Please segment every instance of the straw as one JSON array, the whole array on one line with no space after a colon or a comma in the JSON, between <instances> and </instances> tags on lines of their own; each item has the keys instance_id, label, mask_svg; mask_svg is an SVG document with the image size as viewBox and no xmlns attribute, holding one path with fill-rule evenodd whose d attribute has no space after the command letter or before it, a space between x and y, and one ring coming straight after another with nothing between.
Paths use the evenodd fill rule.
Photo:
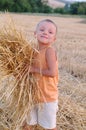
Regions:
<instances>
[{"instance_id":1,"label":"straw","mask_svg":"<svg viewBox=\"0 0 86 130\"><path fill-rule=\"evenodd\" d=\"M27 40L22 32L18 31L13 25L11 25L7 27L3 27L1 31L0 29L0 69L1 73L3 73L1 80L0 91L1 96L0 97L0 103L1 101L0 108L1 111L0 124L3 126L9 129L10 130L19 130L23 123L26 118L28 112L29 113L31 109L31 108L34 104L40 102L38 101L40 94L40 93L37 87L37 81L34 77L29 71L31 65L33 64L34 60L34 55L39 52L35 49L37 48L34 49L34 45L32 42L32 40L28 41ZM3 83L4 81L5 83L5 84Z\"/></svg>"}]
</instances>

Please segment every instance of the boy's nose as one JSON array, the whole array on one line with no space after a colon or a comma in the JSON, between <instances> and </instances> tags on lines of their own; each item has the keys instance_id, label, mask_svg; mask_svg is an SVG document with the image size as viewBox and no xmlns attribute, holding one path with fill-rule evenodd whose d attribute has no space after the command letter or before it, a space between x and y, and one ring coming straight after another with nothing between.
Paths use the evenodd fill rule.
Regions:
<instances>
[{"instance_id":1,"label":"boy's nose","mask_svg":"<svg viewBox=\"0 0 86 130\"><path fill-rule=\"evenodd\" d=\"M48 34L48 31L44 31L44 34Z\"/></svg>"}]
</instances>

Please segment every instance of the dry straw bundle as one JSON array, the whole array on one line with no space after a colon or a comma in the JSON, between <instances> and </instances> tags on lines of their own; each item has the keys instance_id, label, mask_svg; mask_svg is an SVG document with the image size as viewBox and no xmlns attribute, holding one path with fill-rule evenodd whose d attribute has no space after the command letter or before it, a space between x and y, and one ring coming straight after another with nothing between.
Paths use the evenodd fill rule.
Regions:
<instances>
[{"instance_id":1,"label":"dry straw bundle","mask_svg":"<svg viewBox=\"0 0 86 130\"><path fill-rule=\"evenodd\" d=\"M25 119L28 112L30 111L31 107L33 104L38 102L38 96L40 96L39 92L37 88L37 84L36 80L30 72L29 74L29 69L32 64L33 64L34 60L34 58L33 58L36 53L38 53L34 47L34 46L31 41L27 41L23 34L19 31L17 31L15 27L12 25L13 26L5 27L0 30L0 72L2 75L0 81L0 124L4 127L8 128L10 130L19 130L22 124Z\"/></svg>"}]
</instances>

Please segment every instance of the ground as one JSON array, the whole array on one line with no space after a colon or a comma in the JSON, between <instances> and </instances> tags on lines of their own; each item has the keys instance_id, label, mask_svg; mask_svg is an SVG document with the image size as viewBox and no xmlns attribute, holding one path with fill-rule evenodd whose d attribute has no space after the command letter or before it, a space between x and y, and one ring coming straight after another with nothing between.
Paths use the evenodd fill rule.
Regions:
<instances>
[{"instance_id":1,"label":"ground","mask_svg":"<svg viewBox=\"0 0 86 130\"><path fill-rule=\"evenodd\" d=\"M60 130L85 130L85 126L86 126L85 122L86 106L85 102L86 100L86 19L81 18L77 17L64 16L64 17L57 15L58 16L42 15L38 15L18 14L0 14L0 28L7 24L7 20L9 23L11 19L12 18L18 29L23 31L26 35L26 37L31 36L31 37L34 36L34 32L36 24L41 20L47 18L48 18L54 21L58 27L57 40L55 44L55 48L57 49L58 60L59 66L59 86L58 84L59 92L59 111L57 114L57 125L59 129ZM37 129L42 130L42 128L38 127L37 128ZM0 130L6 130L1 127Z\"/></svg>"}]
</instances>

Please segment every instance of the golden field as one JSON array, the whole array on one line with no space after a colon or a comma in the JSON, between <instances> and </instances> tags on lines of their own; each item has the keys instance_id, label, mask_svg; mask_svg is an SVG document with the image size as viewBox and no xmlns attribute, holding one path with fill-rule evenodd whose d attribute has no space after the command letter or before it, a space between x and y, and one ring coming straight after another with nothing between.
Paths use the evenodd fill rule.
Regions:
<instances>
[{"instance_id":1,"label":"golden field","mask_svg":"<svg viewBox=\"0 0 86 130\"><path fill-rule=\"evenodd\" d=\"M39 21L43 19L48 18L52 20L57 24L58 30L57 36L57 40L54 46L57 50L57 53L59 65L59 86L58 84L59 92L59 110L57 114L57 124L58 130L85 130L86 128L86 19L81 18L77 17L71 18L72 17L47 16L48 15L44 16L42 15L36 16L38 15L18 14L0 14L0 28L1 28L9 22L11 17L13 21L18 29L18 30L22 30L25 34L28 39L28 35L32 37L34 36L34 32L36 25ZM38 126L34 129L37 130L44 130L40 127ZM0 125L0 130L7 130L1 126Z\"/></svg>"},{"instance_id":2,"label":"golden field","mask_svg":"<svg viewBox=\"0 0 86 130\"><path fill-rule=\"evenodd\" d=\"M65 5L65 4L59 1L53 0L48 0L48 5L53 8L62 7L66 6Z\"/></svg>"}]
</instances>

